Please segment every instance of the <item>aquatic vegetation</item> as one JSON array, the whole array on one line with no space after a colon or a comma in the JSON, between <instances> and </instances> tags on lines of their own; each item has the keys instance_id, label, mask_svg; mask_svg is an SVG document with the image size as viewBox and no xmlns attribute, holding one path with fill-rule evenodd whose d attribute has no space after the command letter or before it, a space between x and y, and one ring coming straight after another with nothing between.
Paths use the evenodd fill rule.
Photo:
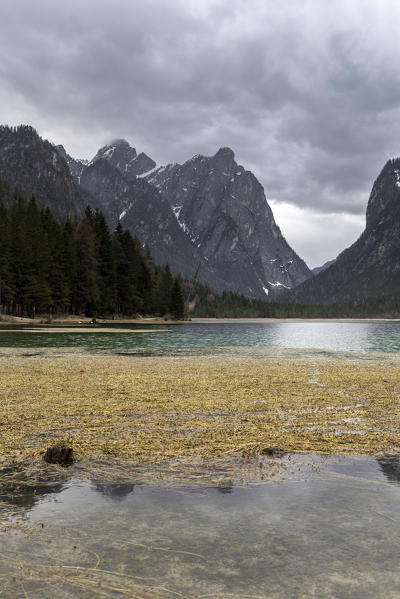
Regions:
<instances>
[{"instance_id":1,"label":"aquatic vegetation","mask_svg":"<svg viewBox=\"0 0 400 599\"><path fill-rule=\"evenodd\" d=\"M317 356L306 359L261 356L256 360L232 356L146 358L126 356L55 354L50 360L45 354L25 357L14 350L10 355L3 351L0 360L0 452L2 463L17 463L41 457L48 446L62 440L72 446L77 457L109 456L134 459L136 463L158 463L162 461L204 459L258 455L268 446L281 447L288 451L312 451L324 453L374 453L386 451L399 445L400 409L400 385L399 362L394 359L384 361L324 360Z\"/></svg>"}]
</instances>

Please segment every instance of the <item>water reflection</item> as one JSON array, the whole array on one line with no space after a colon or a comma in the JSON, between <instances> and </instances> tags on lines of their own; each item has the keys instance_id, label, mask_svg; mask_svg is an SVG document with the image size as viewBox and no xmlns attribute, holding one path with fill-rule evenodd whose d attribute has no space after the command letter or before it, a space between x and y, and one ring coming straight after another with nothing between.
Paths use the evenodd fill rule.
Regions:
<instances>
[{"instance_id":1,"label":"water reflection","mask_svg":"<svg viewBox=\"0 0 400 599\"><path fill-rule=\"evenodd\" d=\"M224 494L228 494L232 493L233 489L234 488L229 486L227 487L218 487L217 490L219 493Z\"/></svg>"},{"instance_id":2,"label":"water reflection","mask_svg":"<svg viewBox=\"0 0 400 599\"><path fill-rule=\"evenodd\" d=\"M382 472L389 481L393 483L400 483L400 456L398 454L391 456L385 456L377 459Z\"/></svg>"},{"instance_id":3,"label":"water reflection","mask_svg":"<svg viewBox=\"0 0 400 599\"><path fill-rule=\"evenodd\" d=\"M398 551L400 486L388 464L397 472L398 462L369 458L321 458L319 471L303 469L300 475L279 484L271 482L244 488L163 489L149 486L115 485L111 486L72 481L57 490L50 486L39 497L29 492L24 512L31 526L29 532L0 533L0 593L7 598L95 597L133 596L140 599L167 599L179 596L187 598L203 596L235 599L269 597L280 599L344 597L360 598L395 597L400 586Z\"/></svg>"},{"instance_id":4,"label":"water reflection","mask_svg":"<svg viewBox=\"0 0 400 599\"><path fill-rule=\"evenodd\" d=\"M3 502L15 508L22 508L29 510L33 508L37 502L38 502L42 499L48 500L49 496L56 495L62 492L65 487L64 483L56 483L58 484L39 485L31 486L33 485L17 484L13 484L2 487L0 485L0 504Z\"/></svg>"},{"instance_id":5,"label":"water reflection","mask_svg":"<svg viewBox=\"0 0 400 599\"><path fill-rule=\"evenodd\" d=\"M124 499L129 495L134 492L135 484L123 483L125 484L96 484L94 488L97 491L107 497L114 500L120 501Z\"/></svg>"}]
</instances>

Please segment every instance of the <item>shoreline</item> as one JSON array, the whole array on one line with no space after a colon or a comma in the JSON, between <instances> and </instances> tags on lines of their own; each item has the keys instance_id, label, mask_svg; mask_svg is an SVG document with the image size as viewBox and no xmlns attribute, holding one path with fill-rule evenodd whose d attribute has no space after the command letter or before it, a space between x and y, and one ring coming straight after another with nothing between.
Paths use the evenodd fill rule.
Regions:
<instances>
[{"instance_id":1,"label":"shoreline","mask_svg":"<svg viewBox=\"0 0 400 599\"><path fill-rule=\"evenodd\" d=\"M370 317L362 318L308 318L250 318L219 318L203 318L197 317L189 321L193 324L232 323L244 323L255 324L259 323L294 322L342 322L346 323L351 322L400 322L400 318L374 318Z\"/></svg>"},{"instance_id":2,"label":"shoreline","mask_svg":"<svg viewBox=\"0 0 400 599\"><path fill-rule=\"evenodd\" d=\"M400 318L369 317L349 318L341 317L333 318L300 318L296 317L290 318L265 318L261 317L257 318L247 318L243 317L233 318L222 318L194 317L189 320L170 320L157 317L141 317L143 318L121 319L96 319L95 326L114 324L166 325L201 324L250 324L297 323L305 322L316 323L332 322L355 323L373 322L380 323L385 323L400 322ZM44 315L38 315L35 319L31 318L20 317L4 315L0 315L0 327L12 325L33 325L42 327L63 326L93 325L92 320L84 316L55 318L50 320Z\"/></svg>"},{"instance_id":3,"label":"shoreline","mask_svg":"<svg viewBox=\"0 0 400 599\"><path fill-rule=\"evenodd\" d=\"M45 315L38 315L35 319L22 317L0 315L0 326L19 325L33 325L42 327L61 326L74 326L79 325L90 326L98 326L102 324L124 324L159 325L177 325L186 323L191 321L171 320L153 317L147 317L132 319L96 319L95 325L92 324L92 319L83 316L71 317L61 317L52 319L48 319Z\"/></svg>"}]
</instances>

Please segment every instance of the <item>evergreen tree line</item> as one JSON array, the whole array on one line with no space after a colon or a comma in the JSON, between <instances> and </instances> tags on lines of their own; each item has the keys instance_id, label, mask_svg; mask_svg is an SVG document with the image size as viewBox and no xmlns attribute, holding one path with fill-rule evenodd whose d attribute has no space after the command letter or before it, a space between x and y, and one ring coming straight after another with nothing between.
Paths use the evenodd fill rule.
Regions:
<instances>
[{"instance_id":1,"label":"evergreen tree line","mask_svg":"<svg viewBox=\"0 0 400 599\"><path fill-rule=\"evenodd\" d=\"M194 317L227 318L235 318L244 317L257 318L261 317L268 318L364 318L369 317L392 318L400 316L400 296L363 299L358 299L344 303L322 304L306 304L271 302L249 298L227 290L219 294L210 286L202 282L185 279L183 283L184 293L190 307L189 314Z\"/></svg>"},{"instance_id":2,"label":"evergreen tree line","mask_svg":"<svg viewBox=\"0 0 400 599\"><path fill-rule=\"evenodd\" d=\"M169 313L178 320L184 316L184 302L179 278L173 276L168 266L156 267L151 256L138 239L118 225L114 233L110 233L103 214L88 207L79 219L57 220L48 208L40 208L34 198L28 201L18 194L10 203L11 189L4 184L0 191L4 192L4 203L0 203L0 311L8 314L34 317L36 313L57 314L84 314L89 317L132 316L138 314L164 315Z\"/></svg>"}]
</instances>

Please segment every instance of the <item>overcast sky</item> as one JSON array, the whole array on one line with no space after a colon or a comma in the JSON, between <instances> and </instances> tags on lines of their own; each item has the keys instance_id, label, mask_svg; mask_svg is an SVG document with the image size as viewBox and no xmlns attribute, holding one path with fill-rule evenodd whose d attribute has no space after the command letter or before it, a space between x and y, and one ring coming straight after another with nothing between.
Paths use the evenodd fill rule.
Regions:
<instances>
[{"instance_id":1,"label":"overcast sky","mask_svg":"<svg viewBox=\"0 0 400 599\"><path fill-rule=\"evenodd\" d=\"M181 162L198 153L213 155L220 146L231 146L239 162L256 174L264 186L277 221L291 246L313 267L333 257L357 238L364 226L365 209L372 183L388 158L400 153L400 0L171 0L0 0L0 121L9 124L30 123L44 137L61 144L75 157L92 157L100 146L115 137L125 137L134 147L151 155L158 163Z\"/></svg>"}]
</instances>

